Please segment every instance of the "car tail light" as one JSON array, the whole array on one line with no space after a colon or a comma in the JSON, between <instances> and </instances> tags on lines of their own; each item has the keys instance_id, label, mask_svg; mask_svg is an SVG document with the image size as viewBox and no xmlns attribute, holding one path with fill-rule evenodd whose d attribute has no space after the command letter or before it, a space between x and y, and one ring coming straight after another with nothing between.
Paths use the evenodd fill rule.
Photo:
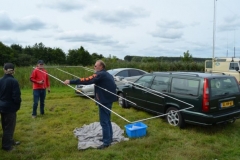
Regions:
<instances>
[{"instance_id":1,"label":"car tail light","mask_svg":"<svg viewBox=\"0 0 240 160\"><path fill-rule=\"evenodd\" d=\"M208 112L209 110L209 80L205 78L204 80L203 91L203 96L202 111L204 112Z\"/></svg>"}]
</instances>

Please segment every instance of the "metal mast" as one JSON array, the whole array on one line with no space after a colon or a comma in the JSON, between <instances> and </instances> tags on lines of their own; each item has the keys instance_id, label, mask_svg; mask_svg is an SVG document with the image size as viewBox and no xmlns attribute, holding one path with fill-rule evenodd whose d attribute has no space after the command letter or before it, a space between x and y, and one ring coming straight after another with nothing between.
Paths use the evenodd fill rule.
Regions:
<instances>
[{"instance_id":1,"label":"metal mast","mask_svg":"<svg viewBox=\"0 0 240 160\"><path fill-rule=\"evenodd\" d=\"M215 65L214 64L214 56L215 52L214 54L215 50L215 35L216 21L216 14L215 16L216 12L215 2L218 0L214 0L214 11L213 24L213 47L212 60L212 67L213 69Z\"/></svg>"}]
</instances>

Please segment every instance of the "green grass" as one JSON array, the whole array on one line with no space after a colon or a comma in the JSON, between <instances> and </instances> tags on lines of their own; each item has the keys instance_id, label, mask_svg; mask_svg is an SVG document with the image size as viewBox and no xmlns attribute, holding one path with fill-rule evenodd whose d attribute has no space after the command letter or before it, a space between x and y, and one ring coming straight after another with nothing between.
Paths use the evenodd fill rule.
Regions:
<instances>
[{"instance_id":1,"label":"green grass","mask_svg":"<svg viewBox=\"0 0 240 160\"><path fill-rule=\"evenodd\" d=\"M32 105L32 89L22 89L22 101L21 109L18 111L17 124L14 137L17 140L21 141L21 145L17 146L13 152L7 152L0 150L0 159L21 160L31 160L35 159L52 160L75 160L79 159L100 160L161 160L215 160L234 160L240 159L240 120L232 124L205 127L189 125L185 129L181 129L168 125L161 117L143 122L148 126L147 131L147 135L141 138L133 139L115 144L104 150L90 149L80 151L77 149L78 141L74 136L73 129L81 127L85 124L89 124L98 121L98 109L94 102L87 98L75 96L74 90L66 86L59 88L52 88L51 94L47 94L45 111L46 115L37 117L36 119L31 119ZM125 118L131 121L147 118L153 116L144 112L133 109L123 109L119 107L117 103L114 103L113 110ZM112 121L122 128L128 123L112 113ZM0 134L2 137L2 130Z\"/></svg>"}]
</instances>

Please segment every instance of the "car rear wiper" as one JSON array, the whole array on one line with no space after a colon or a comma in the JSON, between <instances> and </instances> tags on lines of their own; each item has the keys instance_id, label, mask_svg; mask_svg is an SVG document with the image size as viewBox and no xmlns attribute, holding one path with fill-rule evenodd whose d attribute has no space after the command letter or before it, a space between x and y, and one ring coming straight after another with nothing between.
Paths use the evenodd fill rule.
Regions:
<instances>
[{"instance_id":1,"label":"car rear wiper","mask_svg":"<svg viewBox=\"0 0 240 160\"><path fill-rule=\"evenodd\" d=\"M226 92L222 93L222 95L228 95L229 93L230 92Z\"/></svg>"}]
</instances>

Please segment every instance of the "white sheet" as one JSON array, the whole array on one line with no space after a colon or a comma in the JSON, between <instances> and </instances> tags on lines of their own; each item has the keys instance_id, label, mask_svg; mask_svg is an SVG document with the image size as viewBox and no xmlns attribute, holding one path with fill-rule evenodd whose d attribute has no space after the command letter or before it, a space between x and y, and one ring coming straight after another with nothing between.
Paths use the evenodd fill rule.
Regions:
<instances>
[{"instance_id":1,"label":"white sheet","mask_svg":"<svg viewBox=\"0 0 240 160\"><path fill-rule=\"evenodd\" d=\"M102 128L99 122L95 122L88 125L85 125L85 124L80 128L75 128L73 132L74 132L75 137L79 138L78 139L78 150L81 150L89 148L96 148L101 145L102 145L103 142L99 140L102 139ZM113 136L113 140L112 144L114 144L123 141L127 141L130 139L123 136L124 132L116 123L112 122Z\"/></svg>"}]
</instances>

